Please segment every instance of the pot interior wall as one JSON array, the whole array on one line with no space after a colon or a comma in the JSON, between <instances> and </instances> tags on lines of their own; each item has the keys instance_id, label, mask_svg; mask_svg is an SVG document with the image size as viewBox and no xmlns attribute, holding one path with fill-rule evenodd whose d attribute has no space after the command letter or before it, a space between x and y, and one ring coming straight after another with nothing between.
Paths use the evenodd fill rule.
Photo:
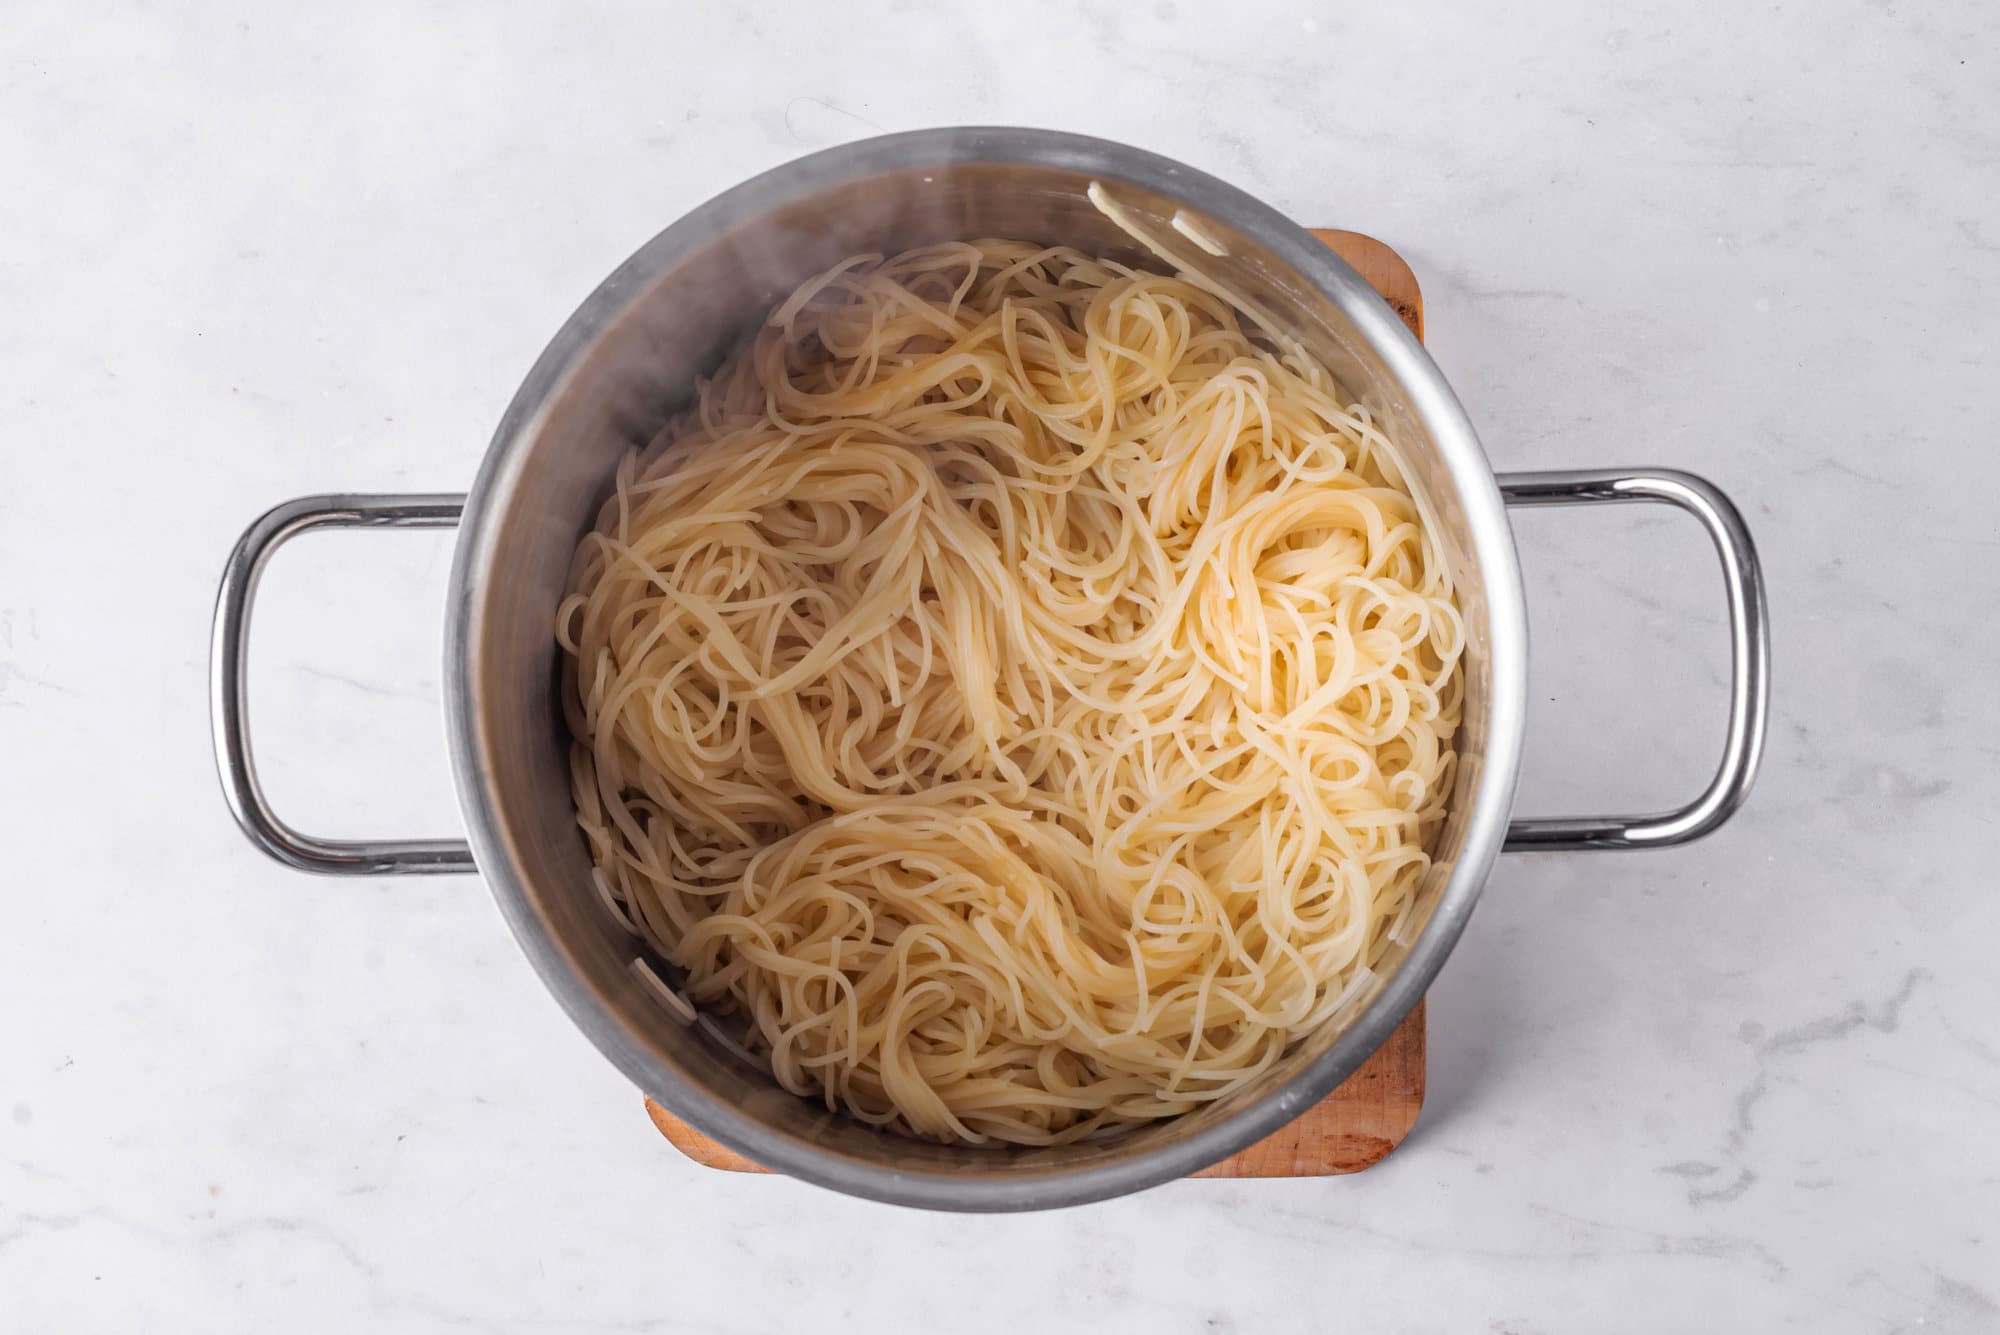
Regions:
<instances>
[{"instance_id":1,"label":"pot interior wall","mask_svg":"<svg viewBox=\"0 0 2000 1335\"><path fill-rule=\"evenodd\" d=\"M1158 267L1086 200L1090 175L1058 166L940 160L836 182L791 181L759 197L747 186L682 221L640 252L580 311L539 364L504 423L475 493L461 583L466 718L481 773L460 778L476 790L502 854L518 872L520 903L503 902L519 932L547 938L540 968L572 971L609 1017L576 1015L600 1046L663 1102L707 1131L732 1140L730 1108L767 1131L870 1164L908 1170L986 1175L1041 1171L1147 1152L1267 1097L1305 1098L1285 1084L1338 1040L1340 1022L1309 1037L1253 1087L1210 1110L1104 1142L1049 1150L944 1148L866 1129L779 1090L765 1072L703 1026L682 1025L633 976L634 945L594 898L584 846L574 824L552 628L574 546L593 521L620 455L644 441L765 310L807 277L849 254L989 235L1053 242ZM1414 466L1413 482L1437 516L1469 629L1467 722L1452 809L1422 899L1429 915L1460 851L1486 744L1490 663L1481 571L1466 543L1461 499L1441 458L1374 343L1395 320L1351 274L1339 301L1298 279L1295 264L1222 221L1186 210L1228 254L1201 260L1204 269L1265 303L1366 404ZM1179 202L1135 183L1101 178L1113 197L1184 253L1196 253L1170 226ZM1386 981L1406 952L1397 946L1380 972Z\"/></svg>"}]
</instances>

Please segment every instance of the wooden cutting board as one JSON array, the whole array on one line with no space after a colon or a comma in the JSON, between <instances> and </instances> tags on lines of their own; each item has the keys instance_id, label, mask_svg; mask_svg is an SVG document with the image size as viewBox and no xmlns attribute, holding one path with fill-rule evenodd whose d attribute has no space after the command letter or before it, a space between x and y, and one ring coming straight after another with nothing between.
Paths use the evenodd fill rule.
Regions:
<instances>
[{"instance_id":1,"label":"wooden cutting board","mask_svg":"<svg viewBox=\"0 0 2000 1335\"><path fill-rule=\"evenodd\" d=\"M1324 1100L1269 1137L1196 1175L1239 1178L1308 1177L1356 1172L1378 1163L1402 1142L1416 1122L1425 1094L1426 1060L1425 1008L1422 1002L1352 1076ZM1343 258L1374 287L1421 340L1424 331L1422 298L1416 279L1406 262L1386 244L1360 233L1317 229L1314 234ZM726 1171L761 1173L766 1169L692 1129L649 1097L644 1106L656 1127L676 1149L699 1164Z\"/></svg>"}]
</instances>

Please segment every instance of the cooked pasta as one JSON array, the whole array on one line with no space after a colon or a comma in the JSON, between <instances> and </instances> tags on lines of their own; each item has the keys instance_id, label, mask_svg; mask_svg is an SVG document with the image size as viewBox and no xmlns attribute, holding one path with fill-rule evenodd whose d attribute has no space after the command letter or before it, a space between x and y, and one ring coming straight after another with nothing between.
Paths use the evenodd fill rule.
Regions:
<instances>
[{"instance_id":1,"label":"cooked pasta","mask_svg":"<svg viewBox=\"0 0 2000 1335\"><path fill-rule=\"evenodd\" d=\"M799 287L651 445L624 459L597 525L580 546L559 618L578 816L608 910L677 969L682 1005L740 1017L750 1045L784 1087L864 1121L947 1142L1057 1143L1192 1110L1238 1089L1369 990L1384 949L1408 929L1453 777L1463 632L1445 565L1384 433L1301 348L1269 337L1252 307L1198 275L1150 273L1060 247L988 239L844 261Z\"/></svg>"}]
</instances>

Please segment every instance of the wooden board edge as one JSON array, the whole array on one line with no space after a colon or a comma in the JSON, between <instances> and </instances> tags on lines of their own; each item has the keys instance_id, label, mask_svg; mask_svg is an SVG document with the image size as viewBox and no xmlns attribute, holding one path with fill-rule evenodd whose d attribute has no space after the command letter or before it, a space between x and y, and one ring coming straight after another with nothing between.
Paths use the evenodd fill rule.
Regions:
<instances>
[{"instance_id":1,"label":"wooden board edge","mask_svg":"<svg viewBox=\"0 0 2000 1335\"><path fill-rule=\"evenodd\" d=\"M1425 337L1424 308L1421 290L1413 270L1399 253L1380 240L1362 233L1333 229L1312 229L1312 234L1334 251L1377 291L1420 341Z\"/></svg>"},{"instance_id":2,"label":"wooden board edge","mask_svg":"<svg viewBox=\"0 0 2000 1335\"><path fill-rule=\"evenodd\" d=\"M731 1172L761 1174L768 1173L768 1169L704 1135L677 1118L649 1095L644 1101L646 1111L653 1124L675 1149L694 1162L708 1168Z\"/></svg>"},{"instance_id":3,"label":"wooden board edge","mask_svg":"<svg viewBox=\"0 0 2000 1335\"><path fill-rule=\"evenodd\" d=\"M1408 1016L1347 1081L1292 1122L1248 1148L1191 1176L1202 1178L1300 1178L1344 1175L1363 1171L1380 1163L1404 1143L1420 1118L1427 1090L1425 1002L1421 998Z\"/></svg>"}]
</instances>

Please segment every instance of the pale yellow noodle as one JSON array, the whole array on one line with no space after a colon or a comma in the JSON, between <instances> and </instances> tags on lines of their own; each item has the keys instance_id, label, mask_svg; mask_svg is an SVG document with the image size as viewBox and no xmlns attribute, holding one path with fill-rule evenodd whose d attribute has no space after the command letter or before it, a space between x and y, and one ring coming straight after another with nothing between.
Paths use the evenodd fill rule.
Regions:
<instances>
[{"instance_id":1,"label":"pale yellow noodle","mask_svg":"<svg viewBox=\"0 0 2000 1335\"><path fill-rule=\"evenodd\" d=\"M1184 1112L1231 1093L1369 987L1390 939L1404 940L1452 777L1464 636L1447 575L1387 439L1304 352L1245 329L1227 289L1026 243L991 240L846 260L798 289L655 442L625 461L595 530L580 546L559 618L578 816L611 909L685 974L685 998L709 1012L736 1012L782 1085L863 1119L940 1140L1045 1144Z\"/></svg>"}]
</instances>

